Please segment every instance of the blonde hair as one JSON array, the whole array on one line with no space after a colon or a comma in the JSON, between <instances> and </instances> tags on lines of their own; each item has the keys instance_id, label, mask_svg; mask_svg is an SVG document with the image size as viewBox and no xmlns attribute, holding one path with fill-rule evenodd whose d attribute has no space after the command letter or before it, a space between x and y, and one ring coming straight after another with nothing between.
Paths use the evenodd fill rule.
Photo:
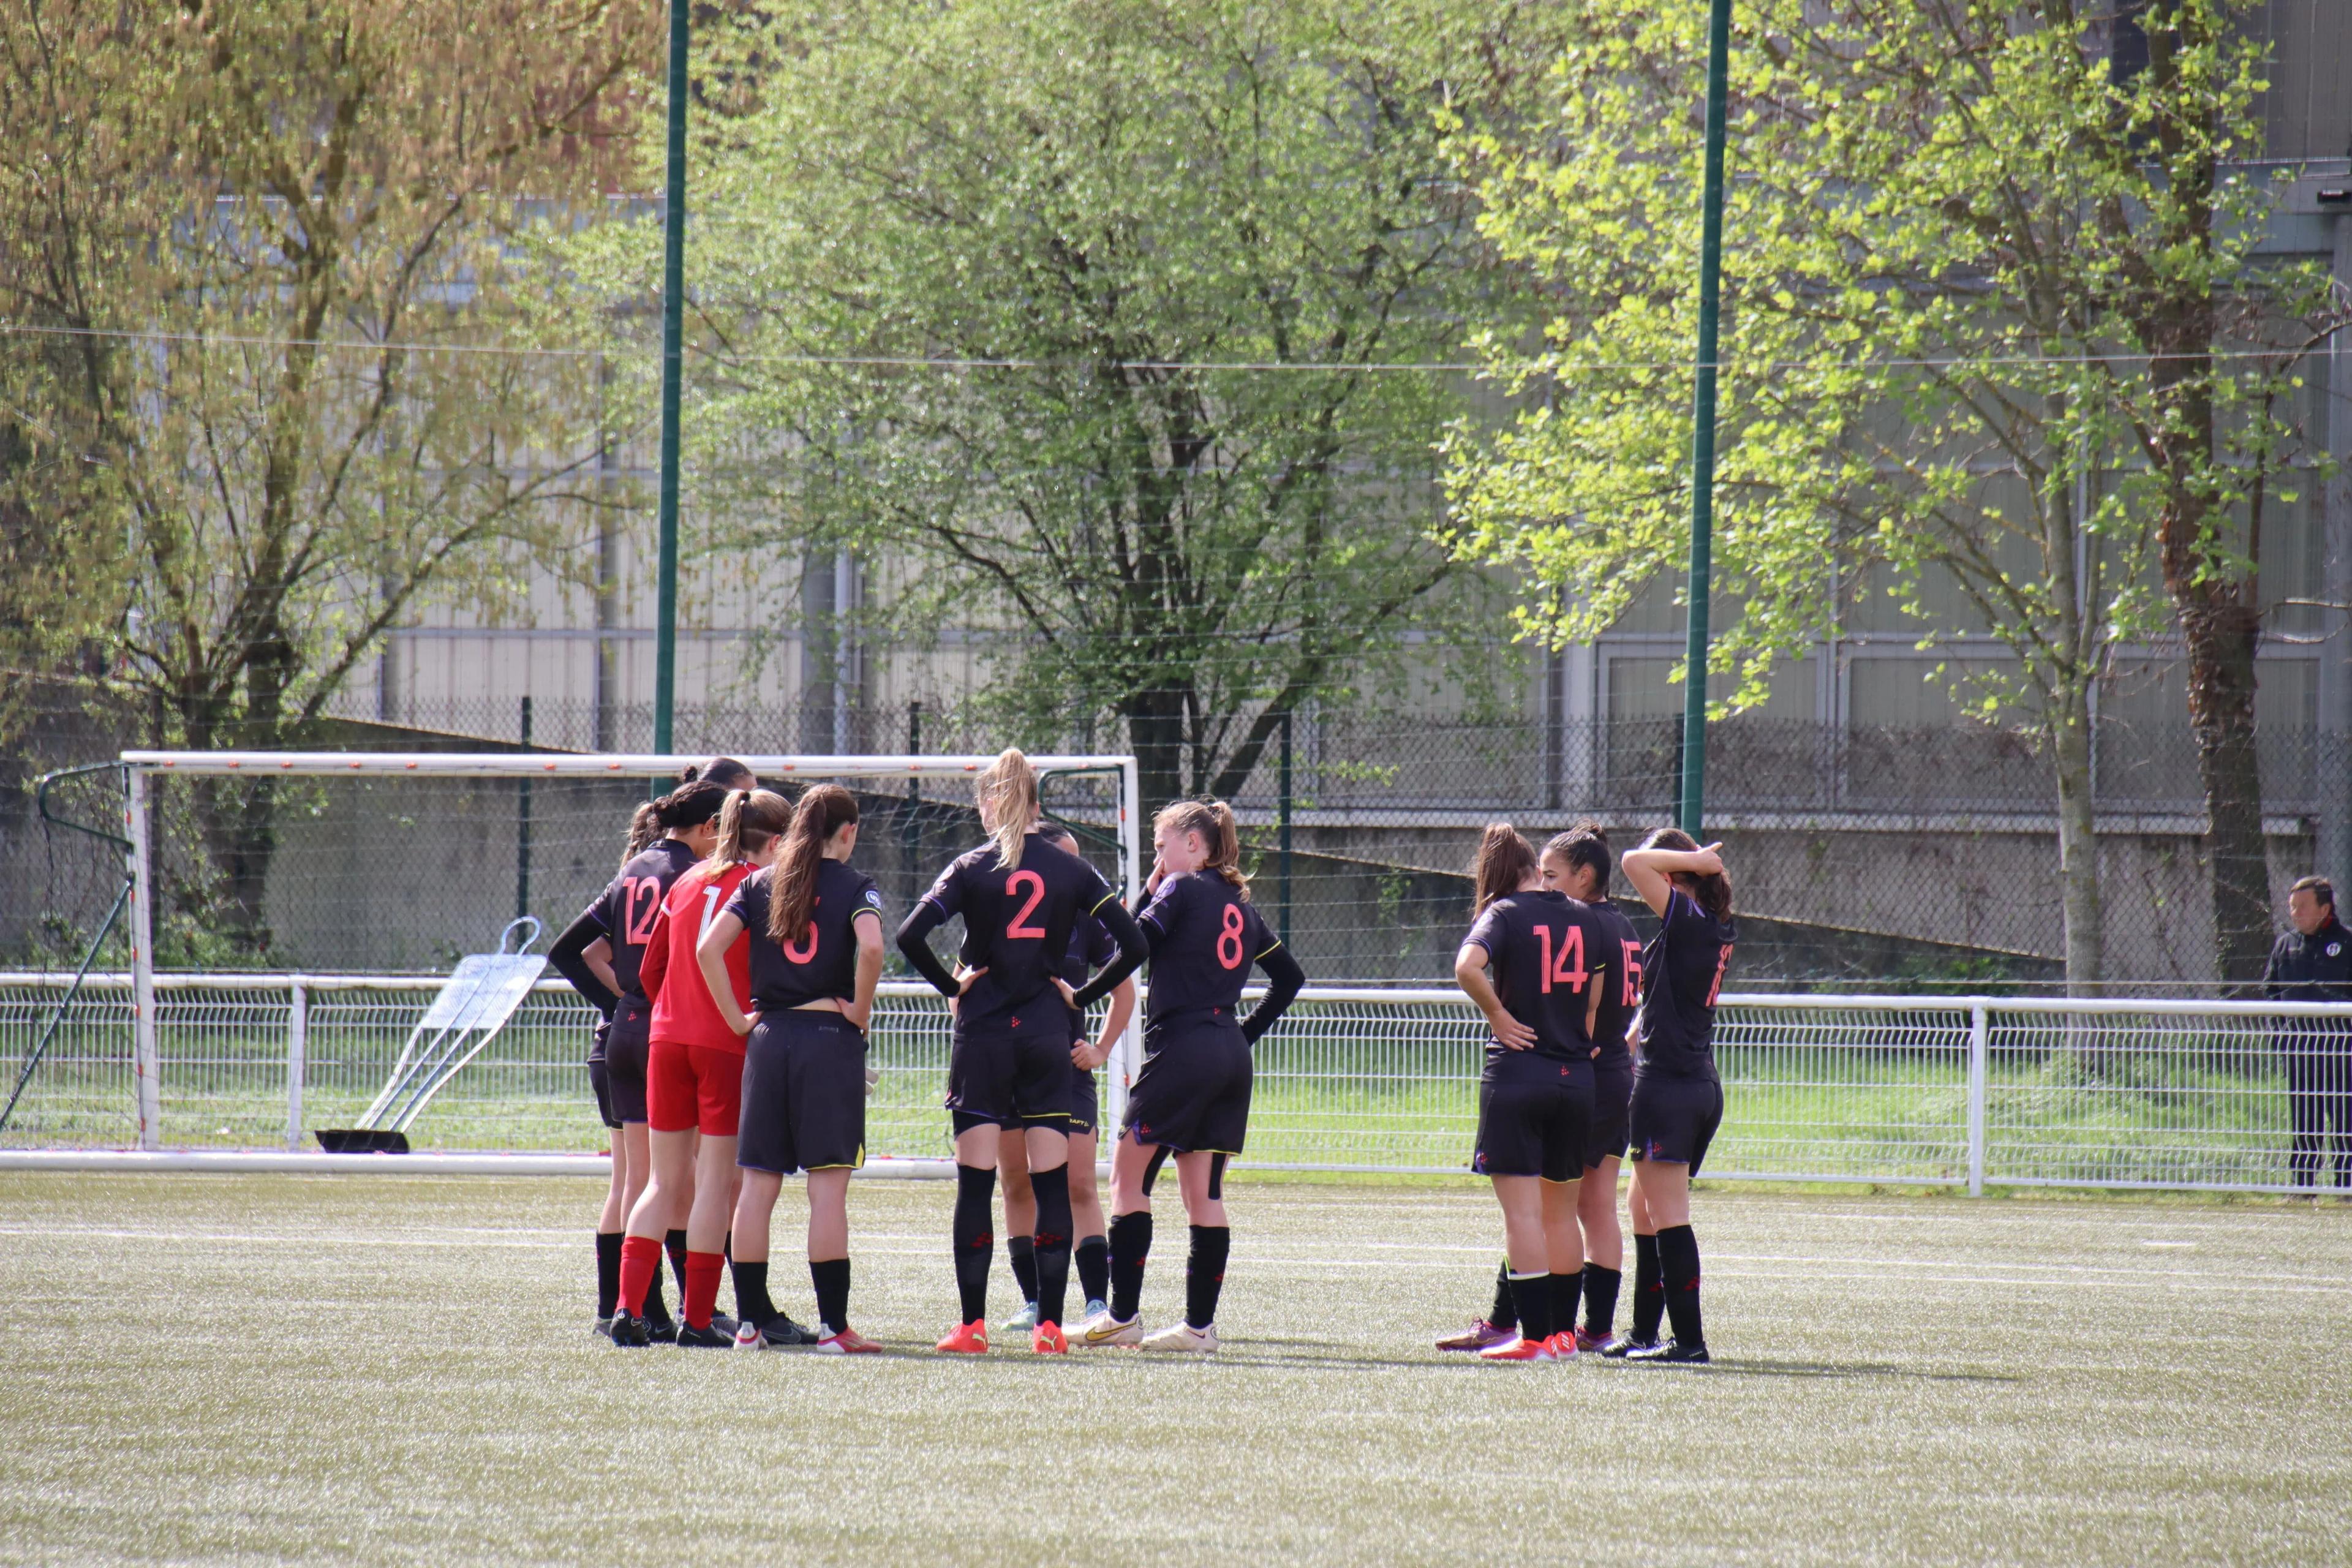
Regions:
<instances>
[{"instance_id":1,"label":"blonde hair","mask_svg":"<svg viewBox=\"0 0 2352 1568\"><path fill-rule=\"evenodd\" d=\"M1006 748L975 783L976 802L989 808L996 819L992 835L1001 868L1009 868L1019 865L1025 837L1040 815L1037 774L1024 754L1016 748Z\"/></svg>"},{"instance_id":2,"label":"blonde hair","mask_svg":"<svg viewBox=\"0 0 2352 1568\"><path fill-rule=\"evenodd\" d=\"M781 795L764 789L730 791L718 818L718 837L707 865L716 868L746 863L792 824L793 805Z\"/></svg>"},{"instance_id":3,"label":"blonde hair","mask_svg":"<svg viewBox=\"0 0 2352 1568\"><path fill-rule=\"evenodd\" d=\"M778 942L796 942L810 920L815 904L817 877L826 842L843 826L859 821L858 805L849 791L835 784L815 784L803 794L782 850L772 867L771 908L768 934Z\"/></svg>"},{"instance_id":4,"label":"blonde hair","mask_svg":"<svg viewBox=\"0 0 2352 1568\"><path fill-rule=\"evenodd\" d=\"M1245 902L1250 897L1247 878L1242 873L1239 863L1240 852L1237 824L1230 806L1213 798L1174 802L1161 810L1154 818L1154 831L1171 834L1195 833L1201 837L1209 856L1201 869L1218 874Z\"/></svg>"}]
</instances>

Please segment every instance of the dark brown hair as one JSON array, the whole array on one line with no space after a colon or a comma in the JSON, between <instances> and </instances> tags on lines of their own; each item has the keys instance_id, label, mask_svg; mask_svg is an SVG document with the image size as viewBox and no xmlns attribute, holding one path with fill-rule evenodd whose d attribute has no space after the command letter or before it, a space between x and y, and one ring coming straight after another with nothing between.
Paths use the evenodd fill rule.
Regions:
<instances>
[{"instance_id":1,"label":"dark brown hair","mask_svg":"<svg viewBox=\"0 0 2352 1568\"><path fill-rule=\"evenodd\" d=\"M623 865L671 830L678 828L698 826L719 816L730 792L719 784L698 780L682 784L677 789L656 800L641 804L633 814Z\"/></svg>"},{"instance_id":2,"label":"dark brown hair","mask_svg":"<svg viewBox=\"0 0 2352 1568\"><path fill-rule=\"evenodd\" d=\"M802 795L783 847L772 866L768 935L779 942L797 942L812 918L824 846L841 827L860 820L856 798L839 784L821 784L811 787Z\"/></svg>"},{"instance_id":3,"label":"dark brown hair","mask_svg":"<svg viewBox=\"0 0 2352 1568\"><path fill-rule=\"evenodd\" d=\"M714 784L730 790L747 790L758 787L758 782L751 769L738 760L724 756L713 756L698 763L688 764L679 772L680 784L700 781Z\"/></svg>"},{"instance_id":4,"label":"dark brown hair","mask_svg":"<svg viewBox=\"0 0 2352 1568\"><path fill-rule=\"evenodd\" d=\"M1498 899L1518 890L1522 882L1539 867L1536 854L1527 839L1509 823L1495 822L1486 826L1474 862L1474 918Z\"/></svg>"},{"instance_id":5,"label":"dark brown hair","mask_svg":"<svg viewBox=\"0 0 2352 1568\"><path fill-rule=\"evenodd\" d=\"M1718 921L1730 920L1732 913L1731 891L1728 878L1719 872L1703 877L1674 872L1668 879L1687 892L1710 916ZM1642 848L1658 848L1688 852L1701 847L1688 834L1675 827L1663 827L1653 831L1644 840Z\"/></svg>"},{"instance_id":6,"label":"dark brown hair","mask_svg":"<svg viewBox=\"0 0 2352 1568\"><path fill-rule=\"evenodd\" d=\"M1547 843L1542 852L1545 858L1557 858L1572 869L1589 869L1596 874L1596 900L1608 898L1612 865L1606 836L1596 826L1580 824L1568 831L1556 836Z\"/></svg>"},{"instance_id":7,"label":"dark brown hair","mask_svg":"<svg viewBox=\"0 0 2352 1568\"><path fill-rule=\"evenodd\" d=\"M1161 810L1154 819L1155 831L1180 834L1188 832L1199 834L1208 853L1202 869L1218 874L1245 902L1250 897L1247 879L1240 869L1237 824L1229 805L1214 798L1174 802Z\"/></svg>"},{"instance_id":8,"label":"dark brown hair","mask_svg":"<svg viewBox=\"0 0 2352 1568\"><path fill-rule=\"evenodd\" d=\"M2296 891L2311 891L2319 903L2333 909L2336 902L2332 882L2325 876L2310 875L2298 879L2290 889L2290 896Z\"/></svg>"}]
</instances>

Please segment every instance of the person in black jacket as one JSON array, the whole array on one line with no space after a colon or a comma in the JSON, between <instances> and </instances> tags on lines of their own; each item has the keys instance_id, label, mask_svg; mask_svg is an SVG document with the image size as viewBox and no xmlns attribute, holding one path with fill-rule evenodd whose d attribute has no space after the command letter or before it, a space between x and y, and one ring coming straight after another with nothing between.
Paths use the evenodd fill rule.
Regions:
<instances>
[{"instance_id":1,"label":"person in black jacket","mask_svg":"<svg viewBox=\"0 0 2352 1568\"><path fill-rule=\"evenodd\" d=\"M2282 1020L2273 1036L2283 1058L2288 1092L2291 1130L2290 1178L2298 1187L2315 1186L2324 1148L2333 1143L2334 1184L2340 1189L2352 1187L2352 1017L2302 1017ZM2337 920L2332 884L2321 876L2307 876L2293 885L2287 902L2292 931L2277 938L2263 973L2264 990L2273 1001L2352 1004L2352 933Z\"/></svg>"}]
</instances>

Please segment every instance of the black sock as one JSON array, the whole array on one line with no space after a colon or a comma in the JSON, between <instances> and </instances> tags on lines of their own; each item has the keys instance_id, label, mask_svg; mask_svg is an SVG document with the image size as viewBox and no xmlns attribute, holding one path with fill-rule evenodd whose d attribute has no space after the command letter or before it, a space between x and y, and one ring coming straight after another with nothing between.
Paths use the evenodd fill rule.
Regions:
<instances>
[{"instance_id":1,"label":"black sock","mask_svg":"<svg viewBox=\"0 0 2352 1568\"><path fill-rule=\"evenodd\" d=\"M1187 1296L1186 1322L1197 1331L1213 1325L1230 1248L1231 1227L1196 1226L1191 1226L1191 1247L1187 1268Z\"/></svg>"},{"instance_id":2,"label":"black sock","mask_svg":"<svg viewBox=\"0 0 2352 1568\"><path fill-rule=\"evenodd\" d=\"M847 1258L828 1260L812 1260L809 1264L817 1306L817 1314L824 1334L836 1334L847 1329L846 1307L851 1283L851 1263Z\"/></svg>"},{"instance_id":3,"label":"black sock","mask_svg":"<svg viewBox=\"0 0 2352 1568\"><path fill-rule=\"evenodd\" d=\"M1615 1307L1622 1281L1622 1271L1587 1263L1583 1270L1582 1288L1586 1314L1586 1329L1593 1335L1606 1337L1612 1330Z\"/></svg>"},{"instance_id":4,"label":"black sock","mask_svg":"<svg viewBox=\"0 0 2352 1568\"><path fill-rule=\"evenodd\" d=\"M1081 1283L1082 1295L1087 1302L1108 1301L1109 1273L1108 1242L1105 1237L1098 1235L1083 1238L1077 1244L1075 1254L1075 1266Z\"/></svg>"},{"instance_id":5,"label":"black sock","mask_svg":"<svg viewBox=\"0 0 2352 1568\"><path fill-rule=\"evenodd\" d=\"M992 1258L992 1209L995 1171L958 1164L958 1195L954 1210L952 1236L955 1271L960 1295L961 1323L968 1323L985 1319L988 1276Z\"/></svg>"},{"instance_id":6,"label":"black sock","mask_svg":"<svg viewBox=\"0 0 2352 1568\"><path fill-rule=\"evenodd\" d=\"M1123 1322L1132 1321L1139 1310L1139 1295L1153 1234L1153 1216L1148 1210L1112 1217L1108 1237L1110 1287L1109 1308L1114 1318Z\"/></svg>"},{"instance_id":7,"label":"black sock","mask_svg":"<svg viewBox=\"0 0 2352 1568\"><path fill-rule=\"evenodd\" d=\"M1705 1342L1700 1303L1700 1261L1694 1231L1689 1225L1661 1229L1657 1237L1665 1305L1675 1340L1686 1346L1703 1346Z\"/></svg>"},{"instance_id":8,"label":"black sock","mask_svg":"<svg viewBox=\"0 0 2352 1568\"><path fill-rule=\"evenodd\" d=\"M1072 1255L1072 1220L1067 1164L1047 1171L1032 1173L1032 1185L1037 1207L1034 1258L1036 1270L1038 1322L1058 1324L1063 1321Z\"/></svg>"},{"instance_id":9,"label":"black sock","mask_svg":"<svg viewBox=\"0 0 2352 1568\"><path fill-rule=\"evenodd\" d=\"M1005 1242L1010 1267L1024 1301L1034 1306L1039 1297L1034 1238L1028 1236L1009 1236Z\"/></svg>"},{"instance_id":10,"label":"black sock","mask_svg":"<svg viewBox=\"0 0 2352 1568\"><path fill-rule=\"evenodd\" d=\"M1581 1273L1554 1274L1549 1275L1551 1320L1555 1332L1567 1333L1575 1328L1577 1309L1581 1292Z\"/></svg>"},{"instance_id":11,"label":"black sock","mask_svg":"<svg viewBox=\"0 0 2352 1568\"><path fill-rule=\"evenodd\" d=\"M1550 1283L1552 1278L1548 1272L1508 1276L1517 1309L1519 1330L1522 1338L1530 1341L1540 1341L1549 1338L1551 1331Z\"/></svg>"},{"instance_id":12,"label":"black sock","mask_svg":"<svg viewBox=\"0 0 2352 1568\"><path fill-rule=\"evenodd\" d=\"M598 1279L597 1318L608 1319L614 1315L618 1295L621 1247L625 1234L598 1232L594 1235Z\"/></svg>"},{"instance_id":13,"label":"black sock","mask_svg":"<svg viewBox=\"0 0 2352 1568\"><path fill-rule=\"evenodd\" d=\"M1665 1308L1665 1302L1657 1236L1636 1234L1634 1237L1636 1261L1631 1336L1637 1343L1656 1341Z\"/></svg>"},{"instance_id":14,"label":"black sock","mask_svg":"<svg viewBox=\"0 0 2352 1568\"><path fill-rule=\"evenodd\" d=\"M660 1322L669 1320L670 1314L663 1297L663 1276L657 1267L649 1279L643 1305L643 1317L648 1322Z\"/></svg>"},{"instance_id":15,"label":"black sock","mask_svg":"<svg viewBox=\"0 0 2352 1568\"><path fill-rule=\"evenodd\" d=\"M1518 1322L1517 1310L1510 1281L1511 1269L1507 1257L1498 1267L1496 1280L1495 1299L1486 1320L1493 1327L1507 1331L1517 1328Z\"/></svg>"},{"instance_id":16,"label":"black sock","mask_svg":"<svg viewBox=\"0 0 2352 1568\"><path fill-rule=\"evenodd\" d=\"M665 1248L679 1288L683 1300L686 1289L687 1247L687 1233L682 1227L667 1231L665 1239Z\"/></svg>"},{"instance_id":17,"label":"black sock","mask_svg":"<svg viewBox=\"0 0 2352 1568\"><path fill-rule=\"evenodd\" d=\"M763 1324L776 1314L768 1291L768 1261L751 1262L736 1259L730 1262L737 1314L740 1320L756 1324Z\"/></svg>"}]
</instances>

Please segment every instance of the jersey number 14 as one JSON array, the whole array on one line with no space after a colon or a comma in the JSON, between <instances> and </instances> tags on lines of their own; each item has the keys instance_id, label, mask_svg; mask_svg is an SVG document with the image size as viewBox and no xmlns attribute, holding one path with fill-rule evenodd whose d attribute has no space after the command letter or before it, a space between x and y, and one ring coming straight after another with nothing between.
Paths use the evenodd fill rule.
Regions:
<instances>
[{"instance_id":1,"label":"jersey number 14","mask_svg":"<svg viewBox=\"0 0 2352 1568\"><path fill-rule=\"evenodd\" d=\"M1539 924L1536 927L1541 948L1541 993L1549 994L1558 982L1572 993L1580 991L1591 975L1584 966L1582 928L1569 927L1562 935L1556 958L1554 952L1554 931L1549 926Z\"/></svg>"}]
</instances>

